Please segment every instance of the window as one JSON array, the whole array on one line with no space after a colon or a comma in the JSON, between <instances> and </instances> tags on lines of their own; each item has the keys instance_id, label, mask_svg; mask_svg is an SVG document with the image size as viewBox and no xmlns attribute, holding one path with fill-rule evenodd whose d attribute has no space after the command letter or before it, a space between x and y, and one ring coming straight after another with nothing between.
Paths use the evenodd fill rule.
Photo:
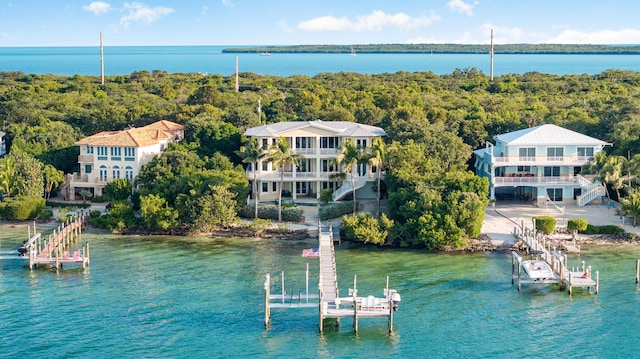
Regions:
<instances>
[{"instance_id":1,"label":"window","mask_svg":"<svg viewBox=\"0 0 640 359\"><path fill-rule=\"evenodd\" d=\"M120 177L120 170L119 166L114 166L112 169L113 179L121 178Z\"/></svg>"},{"instance_id":2,"label":"window","mask_svg":"<svg viewBox=\"0 0 640 359\"><path fill-rule=\"evenodd\" d=\"M99 171L99 178L101 182L106 182L107 180L107 167L103 165L101 165Z\"/></svg>"},{"instance_id":3,"label":"window","mask_svg":"<svg viewBox=\"0 0 640 359\"><path fill-rule=\"evenodd\" d=\"M563 160L563 148L561 147L551 147L547 148L547 159L550 161L559 161Z\"/></svg>"},{"instance_id":4,"label":"window","mask_svg":"<svg viewBox=\"0 0 640 359\"><path fill-rule=\"evenodd\" d=\"M322 182L322 189L329 189L333 190L335 187L335 183L333 182Z\"/></svg>"},{"instance_id":5,"label":"window","mask_svg":"<svg viewBox=\"0 0 640 359\"><path fill-rule=\"evenodd\" d=\"M535 147L530 147L528 148L519 148L519 156L521 161L535 161L535 155L536 157L535 151Z\"/></svg>"},{"instance_id":6,"label":"window","mask_svg":"<svg viewBox=\"0 0 640 359\"><path fill-rule=\"evenodd\" d=\"M125 178L129 180L133 180L133 168L130 166L126 166L125 169Z\"/></svg>"},{"instance_id":7,"label":"window","mask_svg":"<svg viewBox=\"0 0 640 359\"><path fill-rule=\"evenodd\" d=\"M339 146L339 141L338 137L321 137L320 140L321 148L338 148Z\"/></svg>"},{"instance_id":8,"label":"window","mask_svg":"<svg viewBox=\"0 0 640 359\"><path fill-rule=\"evenodd\" d=\"M100 156L107 156L107 147L105 146L98 146L97 149L97 155Z\"/></svg>"},{"instance_id":9,"label":"window","mask_svg":"<svg viewBox=\"0 0 640 359\"><path fill-rule=\"evenodd\" d=\"M86 149L86 153L89 154L93 154L94 152L94 147L92 146L87 146Z\"/></svg>"},{"instance_id":10,"label":"window","mask_svg":"<svg viewBox=\"0 0 640 359\"><path fill-rule=\"evenodd\" d=\"M296 137L295 143L295 147L298 148L311 148L311 138L309 137Z\"/></svg>"},{"instance_id":11,"label":"window","mask_svg":"<svg viewBox=\"0 0 640 359\"><path fill-rule=\"evenodd\" d=\"M268 182L262 182L262 192L264 193L268 192Z\"/></svg>"},{"instance_id":12,"label":"window","mask_svg":"<svg viewBox=\"0 0 640 359\"><path fill-rule=\"evenodd\" d=\"M296 182L296 193L301 194L307 194L308 184L307 182Z\"/></svg>"},{"instance_id":13,"label":"window","mask_svg":"<svg viewBox=\"0 0 640 359\"><path fill-rule=\"evenodd\" d=\"M548 166L544 167L544 176L547 177L559 177L560 175L560 167L558 166Z\"/></svg>"},{"instance_id":14,"label":"window","mask_svg":"<svg viewBox=\"0 0 640 359\"><path fill-rule=\"evenodd\" d=\"M263 161L262 164L262 171L267 171L268 169L268 161Z\"/></svg>"},{"instance_id":15,"label":"window","mask_svg":"<svg viewBox=\"0 0 640 359\"><path fill-rule=\"evenodd\" d=\"M562 188L547 188L547 195L551 201L558 202L563 200L562 196L562 192L563 192Z\"/></svg>"},{"instance_id":16,"label":"window","mask_svg":"<svg viewBox=\"0 0 640 359\"><path fill-rule=\"evenodd\" d=\"M85 172L86 174L90 174L92 171L92 165L87 165L89 164L85 165Z\"/></svg>"},{"instance_id":17,"label":"window","mask_svg":"<svg viewBox=\"0 0 640 359\"><path fill-rule=\"evenodd\" d=\"M311 170L311 160L309 159L304 159L306 160L301 160L298 167L297 168L297 172L310 172Z\"/></svg>"},{"instance_id":18,"label":"window","mask_svg":"<svg viewBox=\"0 0 640 359\"><path fill-rule=\"evenodd\" d=\"M273 192L277 192L277 182L272 182L272 190Z\"/></svg>"},{"instance_id":19,"label":"window","mask_svg":"<svg viewBox=\"0 0 640 359\"><path fill-rule=\"evenodd\" d=\"M127 157L135 157L135 147L125 147L124 150L124 156Z\"/></svg>"},{"instance_id":20,"label":"window","mask_svg":"<svg viewBox=\"0 0 640 359\"><path fill-rule=\"evenodd\" d=\"M578 147L577 150L578 157L582 159L590 158L594 156L594 149L591 147Z\"/></svg>"},{"instance_id":21,"label":"window","mask_svg":"<svg viewBox=\"0 0 640 359\"><path fill-rule=\"evenodd\" d=\"M529 172L531 171L531 167L529 166L517 166L517 171L520 172Z\"/></svg>"},{"instance_id":22,"label":"window","mask_svg":"<svg viewBox=\"0 0 640 359\"><path fill-rule=\"evenodd\" d=\"M262 140L262 148L266 150L267 148L268 150L268 139L264 138Z\"/></svg>"},{"instance_id":23,"label":"window","mask_svg":"<svg viewBox=\"0 0 640 359\"><path fill-rule=\"evenodd\" d=\"M357 148L363 149L367 147L367 140L365 139L358 139L357 138L356 143Z\"/></svg>"},{"instance_id":24,"label":"window","mask_svg":"<svg viewBox=\"0 0 640 359\"><path fill-rule=\"evenodd\" d=\"M111 147L111 156L121 156L121 148L119 147Z\"/></svg>"},{"instance_id":25,"label":"window","mask_svg":"<svg viewBox=\"0 0 640 359\"><path fill-rule=\"evenodd\" d=\"M322 172L335 172L337 167L333 160L322 160Z\"/></svg>"}]
</instances>

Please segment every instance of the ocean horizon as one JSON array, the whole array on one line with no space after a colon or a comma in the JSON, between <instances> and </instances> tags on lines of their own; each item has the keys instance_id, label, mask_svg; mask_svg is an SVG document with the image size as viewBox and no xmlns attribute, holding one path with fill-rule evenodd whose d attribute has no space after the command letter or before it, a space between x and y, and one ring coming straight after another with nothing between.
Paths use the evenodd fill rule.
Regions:
<instances>
[{"instance_id":1,"label":"ocean horizon","mask_svg":"<svg viewBox=\"0 0 640 359\"><path fill-rule=\"evenodd\" d=\"M352 72L366 74L377 74L401 72L432 72L438 75L452 74L456 69L475 68L487 75L490 75L490 56L486 54L370 53L364 53L353 56L343 53L274 53L269 56L262 56L258 53L223 53L222 49L241 46L216 46L195 45L191 46L104 46L104 68L106 76L127 75L137 71L165 71L171 73L195 73L233 75L236 70L236 57L239 72L249 72L262 75L279 76L307 75L312 76L322 73ZM555 75L596 75L608 70L640 71L640 55L604 54L495 54L494 59L494 76L537 72ZM100 47L82 46L55 47L0 47L0 71L21 71L27 74L40 74L101 76Z\"/></svg>"}]
</instances>

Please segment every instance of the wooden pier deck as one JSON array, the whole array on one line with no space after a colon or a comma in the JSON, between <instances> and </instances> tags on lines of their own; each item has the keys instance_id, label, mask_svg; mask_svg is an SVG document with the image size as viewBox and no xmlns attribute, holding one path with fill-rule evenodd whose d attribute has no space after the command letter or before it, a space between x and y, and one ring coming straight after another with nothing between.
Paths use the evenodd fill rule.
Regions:
<instances>
[{"instance_id":1,"label":"wooden pier deck","mask_svg":"<svg viewBox=\"0 0 640 359\"><path fill-rule=\"evenodd\" d=\"M270 275L266 274L265 289L265 325L268 329L270 322L270 308L300 308L312 306L319 306L320 319L319 324L319 331L323 332L325 319L335 319L338 325L340 318L353 318L353 331L358 332L358 319L363 318L388 318L389 332L393 332L393 314L398 308L398 303L401 299L397 291L388 287L389 283L388 277L383 293L384 297L378 298L373 296L359 297L357 287L357 277L354 276L353 288L349 288L349 297L339 297L338 279L336 267L333 228L329 227L323 227L319 224L318 234L319 244L318 250L319 254L319 277L318 281L319 295L315 296L308 294L308 266L307 270L307 292L296 296L292 293L287 296L284 287L284 273L282 273L282 295L270 295ZM314 304L309 303L311 297L320 299Z\"/></svg>"},{"instance_id":2,"label":"wooden pier deck","mask_svg":"<svg viewBox=\"0 0 640 359\"><path fill-rule=\"evenodd\" d=\"M573 287L589 288L594 288L594 293L597 294L599 290L599 272L595 271L595 279L592 278L592 271L590 266L586 266L583 260L580 267L569 269L567 255L558 250L551 248L550 243L546 242L544 237L536 235L533 229L524 228L520 238L525 245L528 253L537 257L537 259L545 262L550 266L554 274L554 278L546 278L542 280L529 278L522 270L522 257L516 253L512 251L512 285L517 277L518 289L521 290L521 284L559 284L561 289L567 288L570 296L573 292ZM514 266L517 260L518 267Z\"/></svg>"},{"instance_id":3,"label":"wooden pier deck","mask_svg":"<svg viewBox=\"0 0 640 359\"><path fill-rule=\"evenodd\" d=\"M62 265L78 264L85 268L89 266L90 260L89 244L81 245L77 246L81 236L82 229L86 221L86 217L82 216L81 217L63 224L56 229L46 239L42 239L42 235L37 231L35 221L33 224L33 235L31 225L27 226L28 237L19 248L13 251L6 252L2 252L0 259L4 260L9 259L29 260L29 269L33 269L39 265L46 265L61 269Z\"/></svg>"}]
</instances>

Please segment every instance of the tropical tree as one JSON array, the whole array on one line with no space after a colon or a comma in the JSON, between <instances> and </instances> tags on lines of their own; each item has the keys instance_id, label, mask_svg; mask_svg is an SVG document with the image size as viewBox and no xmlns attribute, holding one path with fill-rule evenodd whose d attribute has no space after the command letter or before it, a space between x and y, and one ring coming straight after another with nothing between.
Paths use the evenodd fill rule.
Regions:
<instances>
[{"instance_id":1,"label":"tropical tree","mask_svg":"<svg viewBox=\"0 0 640 359\"><path fill-rule=\"evenodd\" d=\"M355 180L355 173L357 170L357 165L361 163L363 158L363 152L354 144L353 139L347 138L341 147L340 151L335 160L338 165L341 166L344 172L350 174L351 185L353 201L353 214L355 215L357 211Z\"/></svg>"},{"instance_id":2,"label":"tropical tree","mask_svg":"<svg viewBox=\"0 0 640 359\"><path fill-rule=\"evenodd\" d=\"M45 183L45 187L46 199L49 200L52 190L64 182L64 175L62 171L58 170L52 165L46 164L43 168L43 172Z\"/></svg>"},{"instance_id":3,"label":"tropical tree","mask_svg":"<svg viewBox=\"0 0 640 359\"><path fill-rule=\"evenodd\" d=\"M381 212L381 177L384 166L386 159L387 147L385 143L380 136L373 143L369 150L368 156L369 158L368 162L371 166L376 168L377 176L377 217L380 218Z\"/></svg>"},{"instance_id":4,"label":"tropical tree","mask_svg":"<svg viewBox=\"0 0 640 359\"><path fill-rule=\"evenodd\" d=\"M285 168L289 165L299 166L300 161L305 158L302 155L298 154L292 149L287 141L284 137L278 137L276 141L269 149L268 158L273 164L273 166L280 168L280 179L278 195L278 221L282 220L281 212L282 210L282 190L284 179L284 174Z\"/></svg>"},{"instance_id":5,"label":"tropical tree","mask_svg":"<svg viewBox=\"0 0 640 359\"><path fill-rule=\"evenodd\" d=\"M640 154L637 154L630 158L628 158L623 156L619 156L619 160L621 164L621 169L623 180L627 182L627 186L630 188L632 187L632 183L638 180L638 176L640 172Z\"/></svg>"},{"instance_id":6,"label":"tropical tree","mask_svg":"<svg viewBox=\"0 0 640 359\"><path fill-rule=\"evenodd\" d=\"M638 219L640 216L640 192L634 189L630 192L628 197L621 200L622 204L622 209L632 217L633 222L633 226L636 227Z\"/></svg>"},{"instance_id":7,"label":"tropical tree","mask_svg":"<svg viewBox=\"0 0 640 359\"><path fill-rule=\"evenodd\" d=\"M16 188L15 184L16 178L15 157L4 157L0 162L0 190L4 192L7 197L11 197L15 195Z\"/></svg>"},{"instance_id":8,"label":"tropical tree","mask_svg":"<svg viewBox=\"0 0 640 359\"><path fill-rule=\"evenodd\" d=\"M250 138L245 141L244 145L240 147L240 150L234 152L241 158L243 163L247 164L251 164L253 171L253 176L252 191L254 195L254 218L258 219L258 209L259 193L257 185L257 170L259 161L266 157L266 151L260 145L256 138Z\"/></svg>"},{"instance_id":9,"label":"tropical tree","mask_svg":"<svg viewBox=\"0 0 640 359\"><path fill-rule=\"evenodd\" d=\"M594 179L600 182L605 188L608 198L611 198L607 186L609 176L609 172L611 168L611 159L606 152L602 151L595 154L585 169L585 173L589 173L594 175Z\"/></svg>"}]
</instances>

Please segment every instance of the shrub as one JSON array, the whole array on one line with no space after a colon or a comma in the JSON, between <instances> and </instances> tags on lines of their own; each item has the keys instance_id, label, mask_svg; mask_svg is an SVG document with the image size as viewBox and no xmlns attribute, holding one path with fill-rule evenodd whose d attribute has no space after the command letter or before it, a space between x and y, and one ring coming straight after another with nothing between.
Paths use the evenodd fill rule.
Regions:
<instances>
[{"instance_id":1,"label":"shrub","mask_svg":"<svg viewBox=\"0 0 640 359\"><path fill-rule=\"evenodd\" d=\"M536 216L535 218L534 216L536 228L535 229L542 232L546 234L551 234L554 230L556 225L556 221L555 218L548 216Z\"/></svg>"},{"instance_id":2,"label":"shrub","mask_svg":"<svg viewBox=\"0 0 640 359\"><path fill-rule=\"evenodd\" d=\"M350 240L383 245L386 242L389 232L393 225L393 220L389 220L383 212L380 220L377 219L369 213L362 213L362 212L356 215L342 216L346 231L346 238Z\"/></svg>"},{"instance_id":3,"label":"shrub","mask_svg":"<svg viewBox=\"0 0 640 359\"><path fill-rule=\"evenodd\" d=\"M347 201L345 202L341 202L320 207L318 215L321 221L323 221L339 217L353 212L353 201Z\"/></svg>"},{"instance_id":4,"label":"shrub","mask_svg":"<svg viewBox=\"0 0 640 359\"><path fill-rule=\"evenodd\" d=\"M588 225L588 221L586 219L582 218L576 218L574 219L569 219L567 223L567 230L572 232L577 231L585 231Z\"/></svg>"},{"instance_id":5,"label":"shrub","mask_svg":"<svg viewBox=\"0 0 640 359\"><path fill-rule=\"evenodd\" d=\"M303 210L296 207L282 207L282 220L292 222L301 222L303 217ZM258 207L258 217L263 219L278 220L278 207L274 205L268 205L262 206L262 205ZM254 218L254 207L248 206L241 211L240 215L244 218Z\"/></svg>"},{"instance_id":6,"label":"shrub","mask_svg":"<svg viewBox=\"0 0 640 359\"><path fill-rule=\"evenodd\" d=\"M88 208L92 205L88 204L69 203L59 202L52 202L46 201L46 206L54 208Z\"/></svg>"},{"instance_id":7,"label":"shrub","mask_svg":"<svg viewBox=\"0 0 640 359\"><path fill-rule=\"evenodd\" d=\"M89 218L92 219L99 218L101 215L101 211L99 210L94 210L89 213Z\"/></svg>"},{"instance_id":8,"label":"shrub","mask_svg":"<svg viewBox=\"0 0 640 359\"><path fill-rule=\"evenodd\" d=\"M582 233L587 234L619 234L624 233L624 229L620 227L613 225L593 226L595 225L588 224L586 228Z\"/></svg>"},{"instance_id":9,"label":"shrub","mask_svg":"<svg viewBox=\"0 0 640 359\"><path fill-rule=\"evenodd\" d=\"M36 217L40 220L50 220L53 216L53 210L49 209L45 209Z\"/></svg>"},{"instance_id":10,"label":"shrub","mask_svg":"<svg viewBox=\"0 0 640 359\"><path fill-rule=\"evenodd\" d=\"M92 201L90 202L97 203L101 203L108 202L109 200L109 199L106 195L102 194L104 195L96 196L90 200Z\"/></svg>"},{"instance_id":11,"label":"shrub","mask_svg":"<svg viewBox=\"0 0 640 359\"><path fill-rule=\"evenodd\" d=\"M37 218L38 215L44 210L46 202L44 198L35 196L18 196L14 198L7 198L4 202L0 203L0 217L9 220L24 220Z\"/></svg>"},{"instance_id":12,"label":"shrub","mask_svg":"<svg viewBox=\"0 0 640 359\"><path fill-rule=\"evenodd\" d=\"M334 190L329 189L323 189L320 191L319 202L323 204L327 204L334 199L332 197L333 191Z\"/></svg>"}]
</instances>

